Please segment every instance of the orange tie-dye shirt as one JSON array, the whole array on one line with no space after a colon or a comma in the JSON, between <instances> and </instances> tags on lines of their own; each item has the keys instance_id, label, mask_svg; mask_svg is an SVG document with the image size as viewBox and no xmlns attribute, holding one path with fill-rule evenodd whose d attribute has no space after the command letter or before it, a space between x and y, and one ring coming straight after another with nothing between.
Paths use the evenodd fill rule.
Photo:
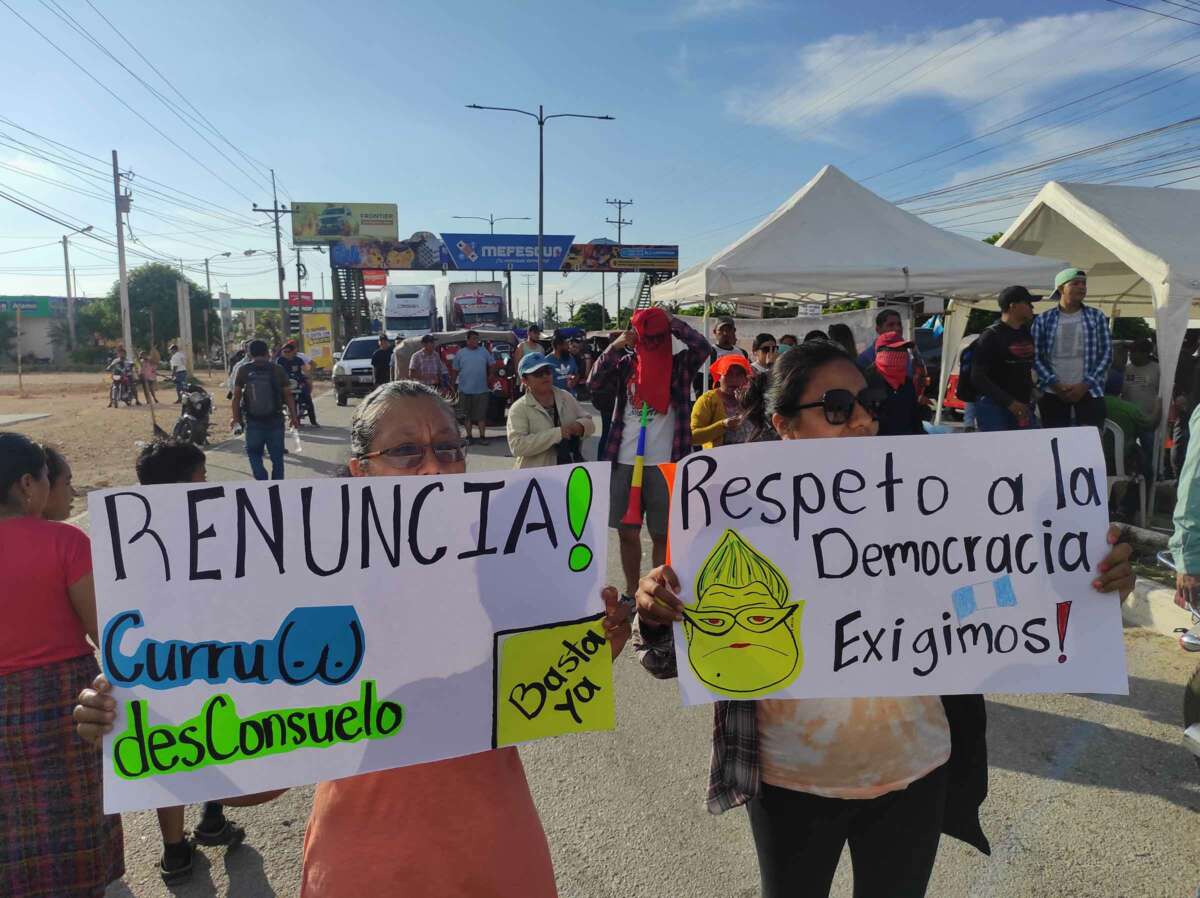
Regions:
<instances>
[{"instance_id":1,"label":"orange tie-dye shirt","mask_svg":"<svg viewBox=\"0 0 1200 898\"><path fill-rule=\"evenodd\" d=\"M775 786L840 799L868 799L899 790L944 764L950 755L950 730L940 698L933 696L920 697L782 700L771 699L758 701L759 753L763 781Z\"/></svg>"}]
</instances>

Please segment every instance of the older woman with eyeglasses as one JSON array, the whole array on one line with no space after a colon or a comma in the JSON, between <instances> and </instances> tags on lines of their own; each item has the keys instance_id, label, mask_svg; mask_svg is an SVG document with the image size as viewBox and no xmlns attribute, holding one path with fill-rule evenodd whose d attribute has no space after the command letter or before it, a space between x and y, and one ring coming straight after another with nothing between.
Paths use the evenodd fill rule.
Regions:
<instances>
[{"instance_id":1,"label":"older woman with eyeglasses","mask_svg":"<svg viewBox=\"0 0 1200 898\"><path fill-rule=\"evenodd\" d=\"M301 898L341 898L364 895L446 896L555 896L556 890L549 850L517 750L511 746L464 757L364 774L318 785L305 837ZM412 381L393 381L376 388L357 408L352 424L350 470L353 477L462 474L466 472L466 450L452 407L428 386ZM94 741L114 726L115 706L103 677L81 695L75 714L80 736ZM601 592L606 614L604 625L615 658L629 636L628 615L611 586ZM279 796L284 790L226 800L229 805L256 805Z\"/></svg>"}]
</instances>

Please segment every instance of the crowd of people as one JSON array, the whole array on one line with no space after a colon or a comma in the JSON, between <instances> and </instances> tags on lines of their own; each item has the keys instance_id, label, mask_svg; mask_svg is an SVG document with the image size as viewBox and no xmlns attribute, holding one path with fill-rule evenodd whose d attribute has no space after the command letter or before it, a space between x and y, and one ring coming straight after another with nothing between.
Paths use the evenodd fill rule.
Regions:
<instances>
[{"instance_id":1,"label":"crowd of people","mask_svg":"<svg viewBox=\"0 0 1200 898\"><path fill-rule=\"evenodd\" d=\"M718 320L712 341L679 318L655 307L634 313L630 329L615 339L585 372L566 364L570 344L545 353L534 331L515 359L524 392L508 411L507 440L517 468L577 463L595 426L573 391L585 384L598 408L605 403L599 452L612 466L608 523L618 536L622 582L597 597L614 658L630 638L640 663L656 678L676 676L672 625L683 618L679 578L666 561L669 488L658 465L737 443L921 433L916 363L897 314L887 309L877 317L875 339L860 355L849 330L754 338L752 354L739 348L733 320ZM988 852L978 813L987 791L986 720L982 695L715 702L706 806L715 815L746 805L765 896L827 895L842 849L849 845L857 895L924 896L943 832ZM97 896L124 871L120 820L101 813L99 737L120 724L120 713L95 663L97 622L88 537L67 523L72 495L70 466L61 454L15 433L0 433L0 578L14 585L4 609L24 625L0 633L0 895ZM550 852L516 748L320 783L305 836L302 896L366 895L556 895ZM1097 427L1111 354L1103 315L1082 304L1087 280L1079 271L1059 279L1057 308L1031 323L1033 297L1022 286L1003 291L1001 319L977 341L971 375L980 430L1032 427L1036 419ZM446 367L431 341L412 357L407 380L384 379L356 408L351 428L348 473L355 477L463 474L474 428L486 440L474 398L465 399L466 438L442 390L453 379L461 396L477 397L496 359L476 338ZM254 341L232 376L235 424L244 424L254 476L266 480L263 452L281 477L283 410L298 423L287 375L262 341ZM272 801L276 791L206 804L189 838L183 808L160 808L163 880L177 884L189 875L196 844L235 847L247 836L224 810ZM134 468L142 484L204 481L204 454L195 447L161 440L141 451ZM1131 550L1114 527L1093 584L1101 602L1132 589ZM1134 431L1151 424L1143 405L1156 395L1157 375L1139 344L1119 388L1139 410ZM629 521L636 459L644 461L640 512ZM649 572L643 560L642 527L651 542Z\"/></svg>"}]
</instances>

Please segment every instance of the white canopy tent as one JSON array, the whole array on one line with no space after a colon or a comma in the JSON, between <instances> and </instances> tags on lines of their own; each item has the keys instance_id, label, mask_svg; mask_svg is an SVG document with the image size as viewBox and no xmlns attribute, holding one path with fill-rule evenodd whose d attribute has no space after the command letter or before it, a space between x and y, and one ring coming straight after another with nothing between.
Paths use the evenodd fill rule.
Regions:
<instances>
[{"instance_id":1,"label":"white canopy tent","mask_svg":"<svg viewBox=\"0 0 1200 898\"><path fill-rule=\"evenodd\" d=\"M939 228L877 196L828 164L809 182L751 231L706 261L653 288L654 303L706 303L713 299L736 299L740 305L749 301L829 294L879 297L920 295L971 300L993 297L1007 285L1049 283L1064 264L1010 252ZM943 358L960 340L963 327L952 333L955 316L951 316Z\"/></svg>"},{"instance_id":2,"label":"white canopy tent","mask_svg":"<svg viewBox=\"0 0 1200 898\"><path fill-rule=\"evenodd\" d=\"M941 229L875 195L832 166L827 166L766 219L730 246L700 264L653 288L654 302L699 303L706 298L778 298L800 294L925 295L952 298L980 298L993 295L1009 284L1051 282L1057 263L1025 257Z\"/></svg>"},{"instance_id":3,"label":"white canopy tent","mask_svg":"<svg viewBox=\"0 0 1200 898\"><path fill-rule=\"evenodd\" d=\"M996 244L1022 253L1065 259L1088 273L1088 303L1100 307L1111 317L1151 317L1155 320L1161 371L1161 395L1164 409L1168 406L1181 346L1194 309L1200 309L1200 191L1179 189L1048 182Z\"/></svg>"}]
</instances>

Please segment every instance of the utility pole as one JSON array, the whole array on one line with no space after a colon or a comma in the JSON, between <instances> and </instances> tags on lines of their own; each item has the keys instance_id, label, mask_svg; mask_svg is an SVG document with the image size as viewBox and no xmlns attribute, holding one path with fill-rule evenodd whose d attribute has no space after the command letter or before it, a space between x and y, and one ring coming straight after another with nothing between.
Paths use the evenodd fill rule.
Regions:
<instances>
[{"instance_id":1,"label":"utility pole","mask_svg":"<svg viewBox=\"0 0 1200 898\"><path fill-rule=\"evenodd\" d=\"M132 323L129 298L124 239L124 220L122 216L130 211L132 197L122 193L117 151L113 149L112 160L116 217L116 234L118 255L120 307L122 320L122 334L127 353L133 354Z\"/></svg>"},{"instance_id":2,"label":"utility pole","mask_svg":"<svg viewBox=\"0 0 1200 898\"><path fill-rule=\"evenodd\" d=\"M324 274L323 269L320 273L321 299L323 302L325 299L325 289Z\"/></svg>"},{"instance_id":3,"label":"utility pole","mask_svg":"<svg viewBox=\"0 0 1200 898\"><path fill-rule=\"evenodd\" d=\"M70 349L75 349L76 343L75 298L77 291L77 282L73 290L72 279L73 271L70 266L68 245L70 237L78 234L87 233L93 230L93 226L89 225L83 228L74 230L69 234L63 236L62 240L67 291L67 311Z\"/></svg>"},{"instance_id":4,"label":"utility pole","mask_svg":"<svg viewBox=\"0 0 1200 898\"><path fill-rule=\"evenodd\" d=\"M208 372L211 378L212 371L211 360L211 346L209 326L209 319L211 312L211 284L209 267L210 259L218 257L230 257L233 252L227 251L204 259L206 282L206 291L208 295L208 299L205 305L204 324L204 331L206 346L206 359ZM223 320L222 321L222 364L225 364L226 349L224 337Z\"/></svg>"},{"instance_id":5,"label":"utility pole","mask_svg":"<svg viewBox=\"0 0 1200 898\"><path fill-rule=\"evenodd\" d=\"M555 292L555 314L556 330L561 324L561 320L559 316L559 296L561 291L556 289Z\"/></svg>"},{"instance_id":6,"label":"utility pole","mask_svg":"<svg viewBox=\"0 0 1200 898\"><path fill-rule=\"evenodd\" d=\"M533 276L532 274L527 273L522 275L525 281L526 295L526 317L529 322L536 323L540 326L542 322L538 319L533 318L533 311L531 303L530 292Z\"/></svg>"},{"instance_id":7,"label":"utility pole","mask_svg":"<svg viewBox=\"0 0 1200 898\"><path fill-rule=\"evenodd\" d=\"M277 196L276 183L273 168L271 171L273 206L269 209L263 209L252 203L252 210L273 216L275 234L279 309L281 329L286 334L287 316L287 307L284 289L286 274L282 256L282 249L280 225L280 219L283 214L291 214L291 210L285 207L279 207Z\"/></svg>"},{"instance_id":8,"label":"utility pole","mask_svg":"<svg viewBox=\"0 0 1200 898\"><path fill-rule=\"evenodd\" d=\"M632 205L634 200L605 199L606 204L617 207L617 219L606 218L607 223L617 225L617 244L621 245L622 225L633 225L632 220L625 220L622 213L625 206ZM621 308L621 272L617 272L617 312L616 319L618 328Z\"/></svg>"}]
</instances>

